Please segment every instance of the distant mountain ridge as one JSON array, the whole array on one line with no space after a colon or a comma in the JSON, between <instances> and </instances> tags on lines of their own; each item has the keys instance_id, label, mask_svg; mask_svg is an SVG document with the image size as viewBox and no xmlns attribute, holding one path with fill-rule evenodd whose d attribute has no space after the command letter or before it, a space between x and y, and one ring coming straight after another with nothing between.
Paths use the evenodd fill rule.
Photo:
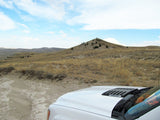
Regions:
<instances>
[{"instance_id":1,"label":"distant mountain ridge","mask_svg":"<svg viewBox=\"0 0 160 120\"><path fill-rule=\"evenodd\" d=\"M2 59L7 58L7 57L17 53L26 52L30 52L43 53L54 52L62 50L64 50L64 48L49 48L45 47L41 48L27 49L20 48L16 49L8 48L4 48L0 47L0 59Z\"/></svg>"}]
</instances>

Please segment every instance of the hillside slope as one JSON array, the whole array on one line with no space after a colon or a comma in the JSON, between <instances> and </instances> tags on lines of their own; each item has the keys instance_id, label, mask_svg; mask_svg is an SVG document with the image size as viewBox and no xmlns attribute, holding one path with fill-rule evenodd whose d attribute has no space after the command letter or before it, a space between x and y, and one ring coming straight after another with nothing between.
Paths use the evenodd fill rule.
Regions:
<instances>
[{"instance_id":1,"label":"hillside slope","mask_svg":"<svg viewBox=\"0 0 160 120\"><path fill-rule=\"evenodd\" d=\"M17 54L12 57L5 60L0 60L0 67L3 68L10 67L14 67L15 71L19 72L30 77L36 77L39 79L43 79L45 78L53 80L63 80L65 77L81 81L79 82L92 83L98 83L105 84L128 85L149 86L157 84L159 80L160 76L160 47L139 47L135 48L131 47L127 47L116 45L110 44L108 48L103 47L107 44L102 45L103 48L99 48L94 49L89 47L83 49L82 44L78 46L72 48L57 52L43 53L25 53ZM89 45L92 45L93 40L88 42ZM99 41L102 43L104 41ZM95 43L98 44L100 43Z\"/></svg>"}]
</instances>

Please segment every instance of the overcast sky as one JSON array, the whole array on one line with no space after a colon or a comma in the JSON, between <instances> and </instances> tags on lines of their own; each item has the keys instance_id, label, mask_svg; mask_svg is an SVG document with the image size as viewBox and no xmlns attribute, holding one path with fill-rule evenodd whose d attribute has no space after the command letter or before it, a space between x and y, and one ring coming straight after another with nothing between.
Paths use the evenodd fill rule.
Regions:
<instances>
[{"instance_id":1,"label":"overcast sky","mask_svg":"<svg viewBox=\"0 0 160 120\"><path fill-rule=\"evenodd\" d=\"M135 46L160 45L160 0L0 0L0 47L13 48L32 48L49 47L53 47L68 48L90 40L96 38L96 37L101 38L107 41L128 46Z\"/></svg>"}]
</instances>

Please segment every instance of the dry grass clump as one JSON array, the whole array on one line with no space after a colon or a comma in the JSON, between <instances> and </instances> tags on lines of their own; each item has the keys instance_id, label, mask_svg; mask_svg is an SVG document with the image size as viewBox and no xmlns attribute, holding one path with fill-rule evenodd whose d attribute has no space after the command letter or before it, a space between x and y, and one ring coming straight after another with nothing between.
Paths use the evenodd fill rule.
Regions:
<instances>
[{"instance_id":1,"label":"dry grass clump","mask_svg":"<svg viewBox=\"0 0 160 120\"><path fill-rule=\"evenodd\" d=\"M37 78L41 80L42 79L46 79L55 80L59 81L64 79L66 76L66 74L54 74L46 73L43 71L28 70L20 70L22 71L18 71L23 75L25 75L29 77L30 78L36 77Z\"/></svg>"},{"instance_id":2,"label":"dry grass clump","mask_svg":"<svg viewBox=\"0 0 160 120\"><path fill-rule=\"evenodd\" d=\"M48 78L55 79L54 76L59 75L66 76L70 78L77 79L83 82L90 83L98 83L109 84L126 85L147 86L151 86L157 84L160 78L159 73L160 75L160 48L116 48L114 49L99 49L82 51L66 50L55 53L31 54L24 54L30 57L21 57L25 55L21 54L16 55L9 59L0 62L0 67L10 67L10 66L14 67L17 71L21 71L24 75L31 75L29 77L38 76L42 79L46 77ZM24 74L22 71L25 71Z\"/></svg>"},{"instance_id":3,"label":"dry grass clump","mask_svg":"<svg viewBox=\"0 0 160 120\"><path fill-rule=\"evenodd\" d=\"M16 69L13 67L3 67L5 68L0 68L0 73L3 74L7 74L13 71L14 70Z\"/></svg>"}]
</instances>

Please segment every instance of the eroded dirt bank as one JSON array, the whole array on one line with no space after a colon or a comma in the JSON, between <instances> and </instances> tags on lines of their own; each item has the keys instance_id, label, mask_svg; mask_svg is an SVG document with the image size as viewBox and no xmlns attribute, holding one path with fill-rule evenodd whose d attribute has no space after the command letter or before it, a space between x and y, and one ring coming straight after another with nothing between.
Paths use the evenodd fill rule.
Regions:
<instances>
[{"instance_id":1,"label":"eroded dirt bank","mask_svg":"<svg viewBox=\"0 0 160 120\"><path fill-rule=\"evenodd\" d=\"M88 87L89 85L82 83L77 82L79 81L74 81L67 79L62 80L64 81L58 81L60 82L46 80L28 79L25 77L18 74L8 74L10 75L0 76L0 120L46 120L46 117L48 106L53 102L60 96L65 93L70 91Z\"/></svg>"}]
</instances>

